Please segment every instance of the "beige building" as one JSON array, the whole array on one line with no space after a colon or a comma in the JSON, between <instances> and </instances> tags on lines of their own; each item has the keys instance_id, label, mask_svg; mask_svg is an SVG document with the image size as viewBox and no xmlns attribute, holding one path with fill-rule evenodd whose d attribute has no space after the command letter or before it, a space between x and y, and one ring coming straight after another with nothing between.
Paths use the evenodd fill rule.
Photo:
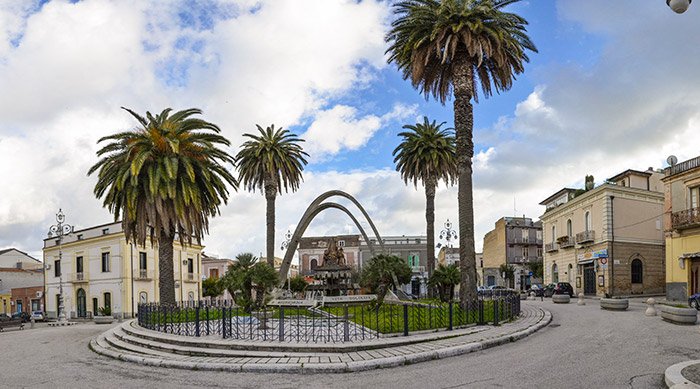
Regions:
<instances>
[{"instance_id":1,"label":"beige building","mask_svg":"<svg viewBox=\"0 0 700 389\"><path fill-rule=\"evenodd\" d=\"M664 197L663 193L662 174L650 168L646 171L627 170L607 180L604 184L586 191L567 188L562 189L540 203L547 208L542 217L544 240L544 283L570 282L576 293L601 296L620 296L642 294L661 294L665 292L664 245L662 223Z\"/></svg>"},{"instance_id":2,"label":"beige building","mask_svg":"<svg viewBox=\"0 0 700 389\"><path fill-rule=\"evenodd\" d=\"M300 266L296 271L304 275L308 275L317 267L323 265L323 255L326 250L331 239L335 239L339 247L343 248L347 265L358 270L358 260L360 252L360 235L340 235L332 237L307 237L301 238L297 249Z\"/></svg>"},{"instance_id":3,"label":"beige building","mask_svg":"<svg viewBox=\"0 0 700 389\"><path fill-rule=\"evenodd\" d=\"M444 246L441 247L437 257L437 261L438 265L444 265L446 266L454 264L459 268L460 261L459 252L459 248L455 247L448 247ZM475 253L475 257L477 274L477 285L479 286L483 285L483 253L477 252L479 253ZM459 286L457 286L457 293Z\"/></svg>"},{"instance_id":4,"label":"beige building","mask_svg":"<svg viewBox=\"0 0 700 389\"><path fill-rule=\"evenodd\" d=\"M139 302L159 302L158 287L159 274L158 263L158 246L149 243L144 247L127 242L120 221L76 231L63 237L62 242L55 238L45 239L43 252L45 267L44 275L46 312L49 317L57 317L59 286L63 283L64 303L67 317L92 317L99 308L109 307L114 315L134 316ZM197 245L182 247L176 239L174 243L174 256L173 260L176 298L180 301L195 301L201 298L201 246ZM61 243L62 258L59 260L59 243Z\"/></svg>"},{"instance_id":5,"label":"beige building","mask_svg":"<svg viewBox=\"0 0 700 389\"><path fill-rule=\"evenodd\" d=\"M495 224L494 229L485 234L483 246L483 259L481 267L482 276L479 284L487 286L498 285L523 290L529 289L531 284L542 281L530 276L530 263L542 263L542 225L540 221L534 222L528 218L524 217L502 217ZM514 268L515 272L512 284L503 277L500 267L505 264L510 265Z\"/></svg>"},{"instance_id":6,"label":"beige building","mask_svg":"<svg viewBox=\"0 0 700 389\"><path fill-rule=\"evenodd\" d=\"M43 265L42 262L26 253L15 248L0 249L0 268L9 268L26 269L30 270L35 269L42 269Z\"/></svg>"},{"instance_id":7,"label":"beige building","mask_svg":"<svg viewBox=\"0 0 700 389\"><path fill-rule=\"evenodd\" d=\"M670 167L665 170L664 184L665 194L664 224L666 251L666 289L667 299L672 300L686 301L689 296L696 293L700 293L700 156Z\"/></svg>"}]
</instances>

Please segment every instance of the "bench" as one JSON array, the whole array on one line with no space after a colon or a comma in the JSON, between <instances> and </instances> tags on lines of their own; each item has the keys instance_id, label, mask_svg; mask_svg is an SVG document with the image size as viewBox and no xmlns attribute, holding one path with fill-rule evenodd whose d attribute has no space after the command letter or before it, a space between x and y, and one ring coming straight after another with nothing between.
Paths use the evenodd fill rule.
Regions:
<instances>
[{"instance_id":1,"label":"bench","mask_svg":"<svg viewBox=\"0 0 700 389\"><path fill-rule=\"evenodd\" d=\"M8 327L19 327L20 331L24 329L24 324L21 319L17 318L12 319L0 321L0 332L4 332L4 329Z\"/></svg>"}]
</instances>

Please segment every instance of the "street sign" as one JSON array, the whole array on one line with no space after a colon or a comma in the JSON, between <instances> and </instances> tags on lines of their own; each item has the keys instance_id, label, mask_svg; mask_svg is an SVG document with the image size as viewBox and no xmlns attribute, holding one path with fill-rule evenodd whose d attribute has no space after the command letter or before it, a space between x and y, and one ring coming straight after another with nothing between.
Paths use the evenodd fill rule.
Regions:
<instances>
[{"instance_id":1,"label":"street sign","mask_svg":"<svg viewBox=\"0 0 700 389\"><path fill-rule=\"evenodd\" d=\"M528 274L531 278L534 274L531 270Z\"/></svg>"}]
</instances>

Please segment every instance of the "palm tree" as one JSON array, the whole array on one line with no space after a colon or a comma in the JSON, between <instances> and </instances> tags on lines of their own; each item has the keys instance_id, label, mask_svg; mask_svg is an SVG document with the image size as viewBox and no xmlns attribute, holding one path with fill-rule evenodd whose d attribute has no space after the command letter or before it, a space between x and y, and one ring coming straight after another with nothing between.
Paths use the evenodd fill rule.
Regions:
<instances>
[{"instance_id":1,"label":"palm tree","mask_svg":"<svg viewBox=\"0 0 700 389\"><path fill-rule=\"evenodd\" d=\"M394 13L398 15L385 39L390 45L388 63L395 63L406 79L427 98L431 95L443 104L454 94L454 116L458 170L458 198L461 282L460 293L461 301L465 308L468 300L476 298L476 269L474 245L474 227L472 181L472 159L474 151L472 98L478 103L477 83L485 96L490 96L494 90L498 93L510 89L516 76L524 71L524 63L530 61L525 50L537 51L526 31L527 21L516 14L504 12L503 8L520 0L403 0L394 4Z\"/></svg>"},{"instance_id":2,"label":"palm tree","mask_svg":"<svg viewBox=\"0 0 700 389\"><path fill-rule=\"evenodd\" d=\"M379 254L371 259L362 269L361 281L361 285L369 288L377 294L377 308L379 308L383 302L384 298L391 287L394 283L405 284L411 282L412 273L411 269L406 262L396 256L383 254Z\"/></svg>"},{"instance_id":3,"label":"palm tree","mask_svg":"<svg viewBox=\"0 0 700 389\"><path fill-rule=\"evenodd\" d=\"M508 264L502 264L498 267L500 272L504 277L504 278L508 283L507 287L512 288L514 287L515 269L512 265Z\"/></svg>"},{"instance_id":4,"label":"palm tree","mask_svg":"<svg viewBox=\"0 0 700 389\"><path fill-rule=\"evenodd\" d=\"M251 269L250 278L256 292L256 307L259 309L263 307L265 302L265 295L267 290L276 286L279 282L279 276L274 267L264 262L255 264Z\"/></svg>"},{"instance_id":5,"label":"palm tree","mask_svg":"<svg viewBox=\"0 0 700 389\"><path fill-rule=\"evenodd\" d=\"M448 302L453 300L455 287L460 283L460 270L454 263L447 266L440 264L430 278L430 284L438 288L441 301Z\"/></svg>"},{"instance_id":6,"label":"palm tree","mask_svg":"<svg viewBox=\"0 0 700 389\"><path fill-rule=\"evenodd\" d=\"M159 256L159 298L162 303L175 304L173 264L173 243L176 236L182 244L200 243L203 234L208 232L208 218L220 214L219 207L228 200L227 184L237 189L238 183L224 165L234 163L233 157L217 146L229 146L230 142L220 134L220 129L216 125L191 116L201 114L201 110L193 108L172 113L170 107L154 117L149 111L145 118L129 109L123 108L137 119L141 127L102 138L97 142L110 142L96 153L101 158L88 172L88 176L99 170L94 192L97 198L105 197L103 204L114 215L115 221L122 217L122 226L127 240L144 246L148 237L152 244L157 241Z\"/></svg>"},{"instance_id":7,"label":"palm tree","mask_svg":"<svg viewBox=\"0 0 700 389\"><path fill-rule=\"evenodd\" d=\"M424 116L424 122L413 125L404 125L403 128L410 131L402 132L398 135L404 139L393 152L396 167L406 184L411 180L416 188L420 180L425 188L426 202L427 263L429 276L433 272L435 265L434 224L434 204L436 189L439 180L444 180L447 185L454 183L457 175L457 168L455 152L455 139L449 129L440 129L444 122L436 125L436 121L431 122Z\"/></svg>"},{"instance_id":8,"label":"palm tree","mask_svg":"<svg viewBox=\"0 0 700 389\"><path fill-rule=\"evenodd\" d=\"M260 126L256 125L260 135L246 134L242 135L251 139L244 143L236 158L238 162L239 176L240 180L247 190L252 191L256 189L263 191L267 202L266 217L267 232L266 251L268 264L274 267L275 204L277 193L281 194L284 187L285 192L297 190L302 179L302 172L307 162L304 157L308 156L299 143L304 141L288 131L281 128L277 129L272 125L263 130Z\"/></svg>"},{"instance_id":9,"label":"palm tree","mask_svg":"<svg viewBox=\"0 0 700 389\"><path fill-rule=\"evenodd\" d=\"M250 275L251 268L258 262L258 258L249 252L236 255L236 262L231 265L222 279L223 284L238 305L248 309L252 302L252 291L253 287ZM240 294L236 293L240 290Z\"/></svg>"}]
</instances>

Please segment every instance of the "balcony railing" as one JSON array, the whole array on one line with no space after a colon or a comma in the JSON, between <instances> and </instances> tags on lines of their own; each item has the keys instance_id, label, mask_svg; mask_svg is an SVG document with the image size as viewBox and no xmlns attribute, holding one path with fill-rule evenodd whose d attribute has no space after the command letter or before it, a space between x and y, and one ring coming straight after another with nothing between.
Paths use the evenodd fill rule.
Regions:
<instances>
[{"instance_id":1,"label":"balcony railing","mask_svg":"<svg viewBox=\"0 0 700 389\"><path fill-rule=\"evenodd\" d=\"M559 248L557 243L549 243L545 245L545 251L547 252L551 252L558 251Z\"/></svg>"},{"instance_id":2,"label":"balcony railing","mask_svg":"<svg viewBox=\"0 0 700 389\"><path fill-rule=\"evenodd\" d=\"M83 272L79 272L77 273L73 273L71 276L71 281L72 283L76 283L87 282L87 278Z\"/></svg>"},{"instance_id":3,"label":"balcony railing","mask_svg":"<svg viewBox=\"0 0 700 389\"><path fill-rule=\"evenodd\" d=\"M412 266L411 268L413 273L424 273L425 271L425 266Z\"/></svg>"},{"instance_id":4,"label":"balcony railing","mask_svg":"<svg viewBox=\"0 0 700 389\"><path fill-rule=\"evenodd\" d=\"M142 269L137 269L135 270L134 271L134 279L137 280L149 281L153 279L153 272L152 270Z\"/></svg>"},{"instance_id":5,"label":"balcony railing","mask_svg":"<svg viewBox=\"0 0 700 389\"><path fill-rule=\"evenodd\" d=\"M685 210L672 213L672 227L675 229L683 229L695 227L700 225L700 208L692 208Z\"/></svg>"},{"instance_id":6,"label":"balcony railing","mask_svg":"<svg viewBox=\"0 0 700 389\"><path fill-rule=\"evenodd\" d=\"M595 238L595 234L593 230L589 230L577 234L576 237L576 243L581 244L591 242L593 242Z\"/></svg>"},{"instance_id":7,"label":"balcony railing","mask_svg":"<svg viewBox=\"0 0 700 389\"><path fill-rule=\"evenodd\" d=\"M568 236L563 236L558 238L557 240L560 245L561 248L569 248L574 247L575 243L574 236L570 236L566 235Z\"/></svg>"},{"instance_id":8,"label":"balcony railing","mask_svg":"<svg viewBox=\"0 0 700 389\"><path fill-rule=\"evenodd\" d=\"M527 262L541 262L543 260L542 256L528 256L527 258Z\"/></svg>"},{"instance_id":9,"label":"balcony railing","mask_svg":"<svg viewBox=\"0 0 700 389\"><path fill-rule=\"evenodd\" d=\"M700 156L692 159L682 162L670 167L666 168L666 176L669 176L681 173L686 171L700 167Z\"/></svg>"},{"instance_id":10,"label":"balcony railing","mask_svg":"<svg viewBox=\"0 0 700 389\"><path fill-rule=\"evenodd\" d=\"M186 282L197 282L196 274L194 273L187 273L184 280Z\"/></svg>"}]
</instances>

